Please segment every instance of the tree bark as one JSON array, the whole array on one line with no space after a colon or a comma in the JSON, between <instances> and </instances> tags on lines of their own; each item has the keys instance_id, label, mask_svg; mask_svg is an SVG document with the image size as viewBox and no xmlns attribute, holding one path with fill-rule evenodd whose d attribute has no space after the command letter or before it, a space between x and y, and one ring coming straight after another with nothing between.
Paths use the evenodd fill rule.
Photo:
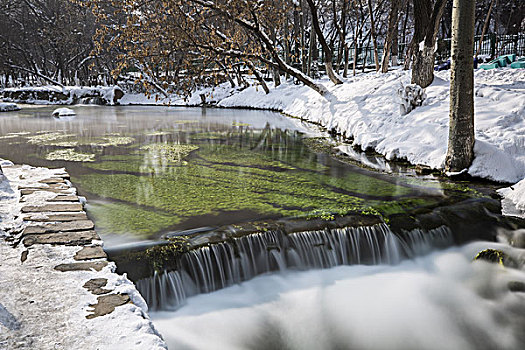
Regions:
<instances>
[{"instance_id":1,"label":"tree bark","mask_svg":"<svg viewBox=\"0 0 525 350\"><path fill-rule=\"evenodd\" d=\"M388 25L387 36L385 40L383 55L381 63L381 69L382 73L386 73L388 70L388 65L390 56L390 52L393 46L393 41L395 36L397 39L397 34L398 16L399 10L400 0L391 0L391 6L390 11L388 19Z\"/></svg>"},{"instance_id":2,"label":"tree bark","mask_svg":"<svg viewBox=\"0 0 525 350\"><path fill-rule=\"evenodd\" d=\"M416 28L415 32L423 33L424 37L423 49L420 46L420 42L415 34L414 38L413 47L415 53L415 57L412 70L412 82L424 88L428 87L432 82L434 78L434 54L437 34L439 30L439 23L441 19L447 0L436 0L433 7L430 0L414 0L414 13ZM418 22L418 16L420 19Z\"/></svg>"},{"instance_id":3,"label":"tree bark","mask_svg":"<svg viewBox=\"0 0 525 350\"><path fill-rule=\"evenodd\" d=\"M448 150L445 165L446 172L459 172L469 168L474 156L473 152L475 140L474 131L473 64L475 11L475 1L467 0L454 0L452 16L452 55L451 66L449 131Z\"/></svg>"},{"instance_id":4,"label":"tree bark","mask_svg":"<svg viewBox=\"0 0 525 350\"><path fill-rule=\"evenodd\" d=\"M338 85L343 83L340 77L334 71L332 63L333 58L333 54L331 49L328 45L319 24L317 12L317 6L315 5L313 0L306 0L310 8L312 17L312 24L324 54L324 59L326 71L329 78L334 84Z\"/></svg>"}]
</instances>

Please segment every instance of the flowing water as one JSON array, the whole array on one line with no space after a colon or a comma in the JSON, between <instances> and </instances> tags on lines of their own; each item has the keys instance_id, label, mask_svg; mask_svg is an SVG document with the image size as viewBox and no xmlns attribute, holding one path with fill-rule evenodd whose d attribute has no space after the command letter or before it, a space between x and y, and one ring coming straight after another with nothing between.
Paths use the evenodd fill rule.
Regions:
<instances>
[{"instance_id":1,"label":"flowing water","mask_svg":"<svg viewBox=\"0 0 525 350\"><path fill-rule=\"evenodd\" d=\"M489 236L502 219L482 204L491 201L481 192L465 183L440 182L436 178L380 174L333 158L322 133L312 131L312 127L273 112L188 108L75 106L75 118L52 118L53 107L24 107L22 111L0 114L0 157L37 166L66 167L81 195L88 197L88 213L109 250L124 252L123 257L139 256L126 265L115 256L120 271L129 273L149 305L154 322L172 349L525 349L525 292L509 290L509 282L516 286L525 281L523 270L472 260L480 250L490 247L505 250L523 265L524 251L500 244L481 242L450 248L451 244ZM369 223L336 226L337 219L353 216L377 220ZM284 218L303 228L289 231L264 225ZM380 159L366 162L370 167L397 170ZM255 223L253 232L239 234L239 226ZM352 158L364 160L364 154L353 152Z\"/></svg>"}]
</instances>

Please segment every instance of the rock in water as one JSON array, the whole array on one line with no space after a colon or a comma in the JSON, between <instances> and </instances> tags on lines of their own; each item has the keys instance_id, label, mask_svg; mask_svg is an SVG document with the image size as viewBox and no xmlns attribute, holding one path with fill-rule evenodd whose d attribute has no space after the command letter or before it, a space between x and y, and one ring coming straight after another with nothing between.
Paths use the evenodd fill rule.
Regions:
<instances>
[{"instance_id":1,"label":"rock in water","mask_svg":"<svg viewBox=\"0 0 525 350\"><path fill-rule=\"evenodd\" d=\"M55 117L63 117L70 116L68 117L74 116L76 115L75 111L71 109L67 108L57 108L59 109L55 109L52 114Z\"/></svg>"}]
</instances>

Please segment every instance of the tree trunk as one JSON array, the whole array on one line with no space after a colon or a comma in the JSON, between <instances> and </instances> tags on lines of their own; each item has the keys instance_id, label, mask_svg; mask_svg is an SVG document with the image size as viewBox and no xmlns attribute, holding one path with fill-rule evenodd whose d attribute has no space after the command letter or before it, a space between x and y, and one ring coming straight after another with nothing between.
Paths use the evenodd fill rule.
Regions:
<instances>
[{"instance_id":1,"label":"tree trunk","mask_svg":"<svg viewBox=\"0 0 525 350\"><path fill-rule=\"evenodd\" d=\"M380 67L379 61L378 54L377 40L375 30L375 26L373 14L373 9L371 1L372 0L368 0L368 7L369 11L371 28L370 27L371 38L373 43L374 55L374 59L376 71L379 71Z\"/></svg>"},{"instance_id":2,"label":"tree trunk","mask_svg":"<svg viewBox=\"0 0 525 350\"><path fill-rule=\"evenodd\" d=\"M316 33L312 24L312 27L310 33L310 37L308 55L307 65L306 70L306 74L310 77L312 77L312 66L314 59L314 51L317 50L316 35Z\"/></svg>"},{"instance_id":3,"label":"tree trunk","mask_svg":"<svg viewBox=\"0 0 525 350\"><path fill-rule=\"evenodd\" d=\"M381 69L382 73L386 73L388 70L388 66L390 54L393 44L394 37L398 38L397 37L397 28L398 20L399 6L400 0L391 0L391 6L390 11L388 19L388 28L386 37L385 42L381 64Z\"/></svg>"},{"instance_id":4,"label":"tree trunk","mask_svg":"<svg viewBox=\"0 0 525 350\"><path fill-rule=\"evenodd\" d=\"M246 60L245 62L253 73L267 95L270 92L268 87L261 74L257 68L255 66L250 60Z\"/></svg>"},{"instance_id":5,"label":"tree trunk","mask_svg":"<svg viewBox=\"0 0 525 350\"><path fill-rule=\"evenodd\" d=\"M450 97L450 116L448 150L444 169L449 172L458 172L468 168L472 162L474 156L473 152L475 140L474 133L474 108L473 87L474 83L473 72L474 31L475 15L475 1L467 0L454 0L452 16L452 39Z\"/></svg>"},{"instance_id":6,"label":"tree trunk","mask_svg":"<svg viewBox=\"0 0 525 350\"><path fill-rule=\"evenodd\" d=\"M343 83L340 77L334 72L332 64L333 54L325 39L323 32L321 30L318 19L317 10L317 6L315 5L313 0L307 0L308 5L309 5L312 18L312 25L315 30L315 32L320 43L324 54L324 59L326 71L329 78L334 84L338 85Z\"/></svg>"},{"instance_id":7,"label":"tree trunk","mask_svg":"<svg viewBox=\"0 0 525 350\"><path fill-rule=\"evenodd\" d=\"M414 35L413 48L415 52L412 74L412 82L424 88L428 87L432 82L434 78L433 70L434 68L434 54L437 34L439 30L439 23L441 19L447 0L437 0L432 8L431 0L414 0L414 16L416 20L416 28L415 32L419 32L424 34L424 39L423 48L420 47L420 42L417 35ZM421 17L419 21L417 17Z\"/></svg>"}]
</instances>

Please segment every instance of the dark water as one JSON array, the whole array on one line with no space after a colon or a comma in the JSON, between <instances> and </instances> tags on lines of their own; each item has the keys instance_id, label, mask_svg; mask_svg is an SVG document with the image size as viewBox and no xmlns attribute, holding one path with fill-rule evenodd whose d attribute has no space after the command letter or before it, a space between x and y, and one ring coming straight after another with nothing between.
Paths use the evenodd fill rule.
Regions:
<instances>
[{"instance_id":1,"label":"dark water","mask_svg":"<svg viewBox=\"0 0 525 350\"><path fill-rule=\"evenodd\" d=\"M348 212L361 211L388 215L412 208L434 204L456 195L478 196L468 188L410 177L384 175L341 162L326 154L318 139L305 139L312 131L300 122L275 113L260 111L157 107L119 107L79 106L73 108L77 114L74 118L58 119L51 117L54 107L28 107L19 112L5 113L0 116L0 157L37 166L64 167L71 173L73 183L88 200L88 211L107 245L129 240L155 239L163 233L206 226L212 227L249 221L285 217L322 217L328 219Z\"/></svg>"}]
</instances>

